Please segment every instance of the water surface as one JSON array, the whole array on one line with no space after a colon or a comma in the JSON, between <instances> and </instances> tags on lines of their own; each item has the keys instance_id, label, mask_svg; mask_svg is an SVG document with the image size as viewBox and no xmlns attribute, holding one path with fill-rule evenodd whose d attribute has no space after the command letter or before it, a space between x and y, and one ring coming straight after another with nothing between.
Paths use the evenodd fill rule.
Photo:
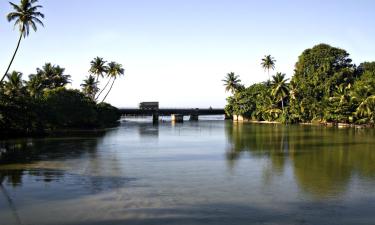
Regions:
<instances>
[{"instance_id":1,"label":"water surface","mask_svg":"<svg viewBox=\"0 0 375 225\"><path fill-rule=\"evenodd\" d=\"M375 224L375 130L340 129L303 126L235 124L223 121L204 121L173 124L167 121L153 126L149 121L123 122L121 127L102 132L34 139L10 140L1 142L2 160L0 166L0 223L5 225L20 224L45 225L56 224L79 225L154 224L221 224L314 225Z\"/></svg>"}]
</instances>

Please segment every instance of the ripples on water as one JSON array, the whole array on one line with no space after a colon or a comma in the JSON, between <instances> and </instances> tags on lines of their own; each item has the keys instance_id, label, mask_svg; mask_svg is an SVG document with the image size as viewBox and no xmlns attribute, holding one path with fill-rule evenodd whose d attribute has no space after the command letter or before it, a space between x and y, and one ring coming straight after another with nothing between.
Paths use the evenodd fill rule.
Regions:
<instances>
[{"instance_id":1,"label":"ripples on water","mask_svg":"<svg viewBox=\"0 0 375 225\"><path fill-rule=\"evenodd\" d=\"M73 225L120 224L299 224L367 224L375 224L375 147L374 130L361 130L298 126L239 124L222 121L204 121L173 124L167 119L157 125L153 125L147 120L123 122L120 127L99 133L82 133L71 136L61 136L42 139L11 140L1 142L2 155L0 160L0 224L69 224Z\"/></svg>"}]
</instances>

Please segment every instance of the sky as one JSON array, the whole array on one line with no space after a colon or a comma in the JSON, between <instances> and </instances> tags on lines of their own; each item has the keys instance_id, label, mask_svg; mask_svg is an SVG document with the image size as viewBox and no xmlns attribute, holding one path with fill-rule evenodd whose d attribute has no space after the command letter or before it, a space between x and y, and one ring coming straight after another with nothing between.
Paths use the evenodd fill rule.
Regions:
<instances>
[{"instance_id":1,"label":"sky","mask_svg":"<svg viewBox=\"0 0 375 225\"><path fill-rule=\"evenodd\" d=\"M227 73L236 72L246 86L268 79L268 75L260 66L262 56L270 54L276 59L276 72L286 73L289 78L293 75L294 66L300 54L306 49L320 43L325 43L347 50L355 63L375 60L375 0L279 0L258 1L246 0L190 0L186 1L166 0L66 0L62 1L50 0L38 0L43 7L45 28L41 27L23 40L11 70L23 71L25 79L48 61L66 68L66 73L71 75L73 81L69 88L79 88L82 81L89 73L90 61L98 55L108 61L115 61L122 64L125 69L125 76L117 81L106 101L118 107L137 107L140 101L160 101L160 107L215 108L224 107L229 94L225 92L222 80ZM12 9L7 0L0 0L0 71L5 71L15 48L19 32L6 20L6 16ZM19 0L12 0L17 4Z\"/></svg>"}]
</instances>

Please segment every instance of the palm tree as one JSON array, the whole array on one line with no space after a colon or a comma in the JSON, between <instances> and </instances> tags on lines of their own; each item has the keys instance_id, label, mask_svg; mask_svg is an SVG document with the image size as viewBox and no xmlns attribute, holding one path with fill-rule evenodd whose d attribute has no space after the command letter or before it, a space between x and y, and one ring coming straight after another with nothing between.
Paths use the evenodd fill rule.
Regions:
<instances>
[{"instance_id":1,"label":"palm tree","mask_svg":"<svg viewBox=\"0 0 375 225\"><path fill-rule=\"evenodd\" d=\"M116 80L119 76L124 75L124 68L123 70L122 65L115 62L110 62L108 66L108 76L113 79L112 83L110 87L110 88L105 96L101 102L104 102L110 92L111 91L114 84Z\"/></svg>"},{"instance_id":2,"label":"palm tree","mask_svg":"<svg viewBox=\"0 0 375 225\"><path fill-rule=\"evenodd\" d=\"M29 76L29 81L27 82L26 83L27 90L29 93L31 97L33 97L37 98L41 97L44 89L43 79L41 76L37 76L32 74L32 75Z\"/></svg>"},{"instance_id":3,"label":"palm tree","mask_svg":"<svg viewBox=\"0 0 375 225\"><path fill-rule=\"evenodd\" d=\"M275 68L275 64L276 60L270 55L265 55L263 59L262 60L261 65L265 71L267 70L268 72L268 76L270 81L270 69L274 70Z\"/></svg>"},{"instance_id":4,"label":"palm tree","mask_svg":"<svg viewBox=\"0 0 375 225\"><path fill-rule=\"evenodd\" d=\"M375 117L375 95L371 95L373 96L370 96L360 104L356 111L356 115L360 116L361 117L366 117L368 118L372 121L374 121Z\"/></svg>"},{"instance_id":5,"label":"palm tree","mask_svg":"<svg viewBox=\"0 0 375 225\"><path fill-rule=\"evenodd\" d=\"M23 84L22 75L24 75L20 72L14 71L12 73L8 74L7 75L8 80L4 85L4 92L6 95L13 96L17 96L21 94L23 90Z\"/></svg>"},{"instance_id":6,"label":"palm tree","mask_svg":"<svg viewBox=\"0 0 375 225\"><path fill-rule=\"evenodd\" d=\"M240 84L241 80L240 80L238 75L234 75L236 74L233 72L229 72L231 73L227 73L226 78L222 80L224 83L226 93L227 92L231 92L233 95L238 89L243 87L244 86Z\"/></svg>"},{"instance_id":7,"label":"palm tree","mask_svg":"<svg viewBox=\"0 0 375 225\"><path fill-rule=\"evenodd\" d=\"M95 95L97 92L98 91L97 82L94 76L90 75L86 78L88 79L83 80L83 83L81 85L83 93L88 97L93 100L95 99Z\"/></svg>"},{"instance_id":8,"label":"palm tree","mask_svg":"<svg viewBox=\"0 0 375 225\"><path fill-rule=\"evenodd\" d=\"M94 75L96 76L96 80L98 83L99 77L104 77L104 74L107 72L108 68L106 65L106 61L102 60L104 59L100 57L96 57L90 62L91 66L89 72Z\"/></svg>"},{"instance_id":9,"label":"palm tree","mask_svg":"<svg viewBox=\"0 0 375 225\"><path fill-rule=\"evenodd\" d=\"M37 68L37 74L35 75L30 75L33 76L40 76L43 82L44 88L53 89L60 87L64 87L66 85L70 83L70 77L72 76L64 74L65 71L66 70L58 65L53 65L50 63L45 63L45 65L41 68Z\"/></svg>"},{"instance_id":10,"label":"palm tree","mask_svg":"<svg viewBox=\"0 0 375 225\"><path fill-rule=\"evenodd\" d=\"M29 34L30 26L36 33L37 29L36 23L37 24L44 26L42 22L39 18L44 18L44 14L37 11L38 9L43 7L40 5L32 5L39 0L21 0L19 5L13 4L15 3L10 2L11 6L13 7L15 11L8 14L6 19L10 22L15 20L15 26L19 26L20 35L17 46L8 67L1 80L0 79L0 84L4 80L12 64L16 54L19 48L22 37L26 38Z\"/></svg>"},{"instance_id":11,"label":"palm tree","mask_svg":"<svg viewBox=\"0 0 375 225\"><path fill-rule=\"evenodd\" d=\"M273 79L271 82L271 87L272 87L271 91L271 95L279 102L281 101L282 105L282 110L284 113L284 99L288 96L289 90L289 86L286 82L289 80L287 79L285 79L285 74L279 73L278 71L274 77L273 75Z\"/></svg>"}]
</instances>

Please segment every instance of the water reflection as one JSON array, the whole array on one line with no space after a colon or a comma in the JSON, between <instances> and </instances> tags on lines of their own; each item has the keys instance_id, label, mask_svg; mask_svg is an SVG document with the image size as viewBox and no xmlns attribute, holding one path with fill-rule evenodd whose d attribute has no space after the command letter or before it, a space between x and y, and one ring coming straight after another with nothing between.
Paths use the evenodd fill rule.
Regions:
<instances>
[{"instance_id":1,"label":"water reflection","mask_svg":"<svg viewBox=\"0 0 375 225\"><path fill-rule=\"evenodd\" d=\"M248 155L248 157L261 157L269 159L269 165L266 169L271 168L271 172L266 170L266 173L278 174L282 173L287 166L291 167L293 171L294 177L300 188L312 194L316 197L323 198L337 195L344 192L354 175L362 179L375 179L375 150L373 147L375 143L373 130L361 130L347 129L341 130L318 127L298 126L268 125L236 124L226 126L226 131L230 146L227 152L227 159L230 165L234 167L240 158Z\"/></svg>"}]
</instances>

